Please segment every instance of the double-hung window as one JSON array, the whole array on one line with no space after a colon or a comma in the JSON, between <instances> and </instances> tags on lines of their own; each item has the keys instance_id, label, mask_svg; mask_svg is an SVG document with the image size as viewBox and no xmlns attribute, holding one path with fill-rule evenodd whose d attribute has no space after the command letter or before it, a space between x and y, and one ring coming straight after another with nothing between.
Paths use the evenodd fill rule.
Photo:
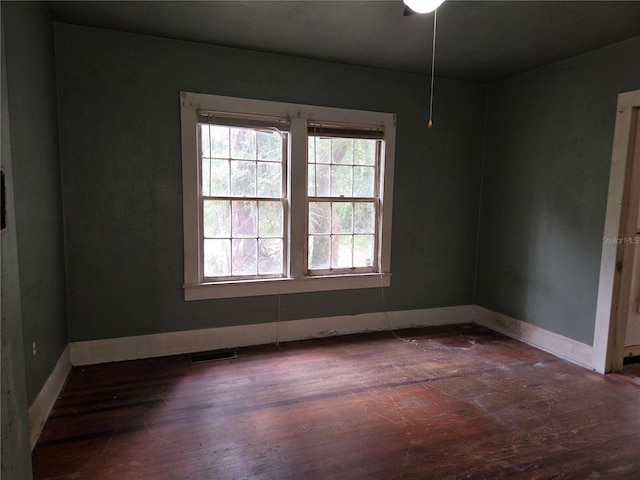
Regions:
<instances>
[{"instance_id":1,"label":"double-hung window","mask_svg":"<svg viewBox=\"0 0 640 480\"><path fill-rule=\"evenodd\" d=\"M287 206L286 164L288 140L287 123L277 120L244 118L239 120L209 112L200 112L197 126L201 185L202 231L202 277L204 281L233 280L280 277L285 276L285 230L287 226L285 211Z\"/></svg>"},{"instance_id":2,"label":"double-hung window","mask_svg":"<svg viewBox=\"0 0 640 480\"><path fill-rule=\"evenodd\" d=\"M391 209L395 136L395 118L393 114L243 99L181 92L184 241L184 279L185 299L190 300L388 286L390 282Z\"/></svg>"},{"instance_id":3,"label":"double-hung window","mask_svg":"<svg viewBox=\"0 0 640 480\"><path fill-rule=\"evenodd\" d=\"M380 128L372 127L367 129L326 124L311 123L308 127L308 191L307 195L308 209L308 231L307 271L311 275L361 273L378 271L377 236L379 221L379 187L380 157L384 132Z\"/></svg>"}]
</instances>

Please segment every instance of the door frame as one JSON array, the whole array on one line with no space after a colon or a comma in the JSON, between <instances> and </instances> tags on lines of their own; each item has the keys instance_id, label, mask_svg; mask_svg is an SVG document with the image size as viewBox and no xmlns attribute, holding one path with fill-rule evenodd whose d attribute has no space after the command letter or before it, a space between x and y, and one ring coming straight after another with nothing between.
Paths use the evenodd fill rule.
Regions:
<instances>
[{"instance_id":1,"label":"door frame","mask_svg":"<svg viewBox=\"0 0 640 480\"><path fill-rule=\"evenodd\" d=\"M640 193L640 183L637 179L640 172L640 157L636 157L635 166L634 161L635 151L640 149L640 138L636 138L640 108L640 89L619 94L617 108L604 230L595 324L592 363L593 369L602 374L622 370L630 288L630 282L633 256L628 254L633 245L616 240L635 236L635 220L629 221L630 214L635 210L637 219L638 200ZM637 178L632 182L632 175ZM635 199L635 205L630 202Z\"/></svg>"}]
</instances>

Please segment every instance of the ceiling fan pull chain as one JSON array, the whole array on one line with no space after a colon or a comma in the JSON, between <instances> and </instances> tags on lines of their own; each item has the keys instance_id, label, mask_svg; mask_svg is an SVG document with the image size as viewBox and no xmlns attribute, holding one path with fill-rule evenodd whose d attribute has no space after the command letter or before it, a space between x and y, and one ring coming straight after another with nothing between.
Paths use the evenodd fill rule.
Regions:
<instances>
[{"instance_id":1,"label":"ceiling fan pull chain","mask_svg":"<svg viewBox=\"0 0 640 480\"><path fill-rule=\"evenodd\" d=\"M437 8L434 12L433 35L432 47L431 68L430 98L429 105L429 115L428 128L432 128L433 124L432 119L433 106L434 84L435 57L436 45L436 39L437 17Z\"/></svg>"}]
</instances>

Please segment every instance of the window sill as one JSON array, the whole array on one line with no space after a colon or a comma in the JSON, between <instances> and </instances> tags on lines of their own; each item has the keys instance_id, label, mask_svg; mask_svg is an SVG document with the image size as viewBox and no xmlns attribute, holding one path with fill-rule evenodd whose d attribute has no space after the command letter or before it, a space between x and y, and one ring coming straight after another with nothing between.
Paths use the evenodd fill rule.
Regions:
<instances>
[{"instance_id":1,"label":"window sill","mask_svg":"<svg viewBox=\"0 0 640 480\"><path fill-rule=\"evenodd\" d=\"M370 273L365 274L332 276L276 279L229 282L204 283L200 284L184 285L184 301L259 296L300 293L354 289L377 288L390 286L391 273Z\"/></svg>"}]
</instances>

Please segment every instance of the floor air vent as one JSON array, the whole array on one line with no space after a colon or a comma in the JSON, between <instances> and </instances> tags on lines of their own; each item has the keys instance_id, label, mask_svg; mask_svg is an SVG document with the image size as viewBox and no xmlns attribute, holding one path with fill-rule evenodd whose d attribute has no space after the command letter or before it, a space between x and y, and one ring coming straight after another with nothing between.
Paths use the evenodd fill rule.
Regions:
<instances>
[{"instance_id":1,"label":"floor air vent","mask_svg":"<svg viewBox=\"0 0 640 480\"><path fill-rule=\"evenodd\" d=\"M230 350L225 350L223 351L215 351L203 352L195 353L190 355L190 363L200 363L213 361L226 360L237 358L237 352Z\"/></svg>"}]
</instances>

